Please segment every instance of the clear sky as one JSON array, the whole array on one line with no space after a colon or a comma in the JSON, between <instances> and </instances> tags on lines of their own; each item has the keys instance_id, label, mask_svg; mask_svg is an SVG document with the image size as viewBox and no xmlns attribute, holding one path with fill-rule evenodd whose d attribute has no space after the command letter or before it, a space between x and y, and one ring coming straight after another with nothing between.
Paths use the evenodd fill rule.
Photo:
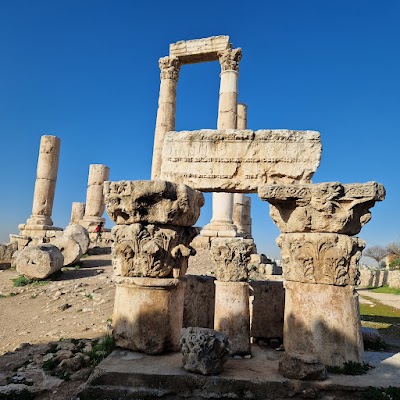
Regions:
<instances>
[{"instance_id":1,"label":"clear sky","mask_svg":"<svg viewBox=\"0 0 400 400\"><path fill-rule=\"evenodd\" d=\"M386 200L372 208L373 219L358 235L370 245L381 245L400 240L399 130L400 104L400 1L356 0L204 1L64 0L0 0L0 126L1 148L0 242L8 242L8 233L18 233L18 224L25 222L31 213L40 135L51 134L61 138L61 152L53 215L54 226L65 227L69 222L72 201L85 201L89 163L100 163L110 166L110 180L149 179L159 86L158 58L168 55L169 44L178 41L218 35L229 35L234 46L243 48L243 57L240 64L239 101L248 104L248 129L308 129L320 131L323 145L322 160L312 182L339 181L345 183L376 181L383 183L387 191ZM216 62L183 67L179 79L177 105L177 131L216 127L220 67ZM269 218L269 207L253 195L253 230L258 250L276 258L280 255L274 240L279 233ZM211 218L210 194L197 225L205 225Z\"/></svg>"}]
</instances>

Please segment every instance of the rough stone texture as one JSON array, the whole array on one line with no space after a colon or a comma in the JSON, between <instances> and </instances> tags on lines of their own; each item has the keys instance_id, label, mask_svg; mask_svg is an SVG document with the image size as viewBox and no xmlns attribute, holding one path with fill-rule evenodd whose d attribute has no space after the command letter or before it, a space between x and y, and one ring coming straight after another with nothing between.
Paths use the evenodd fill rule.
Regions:
<instances>
[{"instance_id":1,"label":"rough stone texture","mask_svg":"<svg viewBox=\"0 0 400 400\"><path fill-rule=\"evenodd\" d=\"M170 56L179 58L182 63L187 64L214 61L218 60L219 56L219 53L230 48L229 36L215 36L211 37L184 41L179 41L170 45L169 50Z\"/></svg>"},{"instance_id":2,"label":"rough stone texture","mask_svg":"<svg viewBox=\"0 0 400 400\"><path fill-rule=\"evenodd\" d=\"M107 212L110 217L116 224L123 225L127 225L135 223L164 224L168 224L180 226L190 226L195 224L200 214L200 209L204 203L204 196L198 191L192 189L186 185L173 183L164 181L131 181L109 182L104 183L104 190Z\"/></svg>"},{"instance_id":3,"label":"rough stone texture","mask_svg":"<svg viewBox=\"0 0 400 400\"><path fill-rule=\"evenodd\" d=\"M31 278L38 279L44 279L63 267L63 257L60 251L57 247L50 244L43 244L43 245L32 247L27 247L19 252L18 256L16 258L16 269L19 273Z\"/></svg>"},{"instance_id":4,"label":"rough stone texture","mask_svg":"<svg viewBox=\"0 0 400 400\"><path fill-rule=\"evenodd\" d=\"M194 255L195 251L189 244L197 234L197 229L192 227L183 227L171 225L159 225L135 223L131 225L117 225L113 227L112 234L114 241L113 252L114 274L120 276L161 278L172 277L178 277L185 274L188 266L188 260L189 256Z\"/></svg>"},{"instance_id":5,"label":"rough stone texture","mask_svg":"<svg viewBox=\"0 0 400 400\"><path fill-rule=\"evenodd\" d=\"M163 153L163 162L161 170L161 178L173 182L181 182L201 191L256 192L261 185L277 183L281 184L308 183L320 163L321 149L320 136L318 132L312 131L277 130L261 130L257 131L245 130L227 129L225 130L208 130L169 132L165 138Z\"/></svg>"},{"instance_id":6,"label":"rough stone texture","mask_svg":"<svg viewBox=\"0 0 400 400\"><path fill-rule=\"evenodd\" d=\"M8 244L0 244L0 269L7 268L11 267L11 265L14 253L18 250L18 243L16 242L12 242Z\"/></svg>"},{"instance_id":7,"label":"rough stone texture","mask_svg":"<svg viewBox=\"0 0 400 400\"><path fill-rule=\"evenodd\" d=\"M364 347L365 348L371 348L375 350L379 348L379 347L384 348L384 342L378 330L378 329L366 327L361 327L361 331Z\"/></svg>"},{"instance_id":8,"label":"rough stone texture","mask_svg":"<svg viewBox=\"0 0 400 400\"><path fill-rule=\"evenodd\" d=\"M214 285L215 278L210 276L186 275L185 277L186 285L184 303L183 327L188 327L193 326L205 328L213 328L214 324L215 292L215 283Z\"/></svg>"},{"instance_id":9,"label":"rough stone texture","mask_svg":"<svg viewBox=\"0 0 400 400\"><path fill-rule=\"evenodd\" d=\"M284 308L285 304L285 291L283 286L283 282L263 281L254 281L250 283L251 293L253 297L251 311L252 309L251 322L251 337L258 338L269 339L274 338L283 339Z\"/></svg>"},{"instance_id":10,"label":"rough stone texture","mask_svg":"<svg viewBox=\"0 0 400 400\"><path fill-rule=\"evenodd\" d=\"M392 274L396 275L396 271L392 271L376 269L368 269L360 267L359 272L359 278L357 286L362 288L371 287L381 287L386 284L392 287L397 287L393 286L393 282L389 283L392 279L390 278ZM400 276L400 272L398 275Z\"/></svg>"},{"instance_id":11,"label":"rough stone texture","mask_svg":"<svg viewBox=\"0 0 400 400\"><path fill-rule=\"evenodd\" d=\"M113 316L113 335L116 346L150 354L158 354L170 351L180 351L180 335L182 326L185 283L178 279L132 278L126 278L116 277L115 280L117 284Z\"/></svg>"},{"instance_id":12,"label":"rough stone texture","mask_svg":"<svg viewBox=\"0 0 400 400\"><path fill-rule=\"evenodd\" d=\"M211 245L211 255L216 265L216 276L219 281L232 282L246 281L248 278L248 270L247 266L254 247L254 242L252 239L232 238L217 238L212 240Z\"/></svg>"},{"instance_id":13,"label":"rough stone texture","mask_svg":"<svg viewBox=\"0 0 400 400\"><path fill-rule=\"evenodd\" d=\"M249 284L245 282L227 282L215 281L216 289L214 323L214 329L227 335L229 339L232 354L243 355L250 354L250 322L249 299Z\"/></svg>"},{"instance_id":14,"label":"rough stone texture","mask_svg":"<svg viewBox=\"0 0 400 400\"><path fill-rule=\"evenodd\" d=\"M230 353L228 337L225 335L212 329L197 327L190 327L182 329L181 347L181 351L183 355L182 363L185 370L206 375L222 373L224 363L229 359Z\"/></svg>"},{"instance_id":15,"label":"rough stone texture","mask_svg":"<svg viewBox=\"0 0 400 400\"><path fill-rule=\"evenodd\" d=\"M237 228L237 235L241 237L248 238L252 238L252 230L251 207L251 198L242 194L234 194L233 215L233 222Z\"/></svg>"},{"instance_id":16,"label":"rough stone texture","mask_svg":"<svg viewBox=\"0 0 400 400\"><path fill-rule=\"evenodd\" d=\"M316 357L308 354L289 353L284 353L279 362L279 371L283 376L291 379L308 380L325 380L327 377L327 373L326 369L324 365L320 363Z\"/></svg>"},{"instance_id":17,"label":"rough stone texture","mask_svg":"<svg viewBox=\"0 0 400 400\"><path fill-rule=\"evenodd\" d=\"M79 261L83 255L81 247L78 242L69 236L64 236L57 238L50 243L57 247L60 251L63 256L64 260L63 265L66 266L73 264Z\"/></svg>"},{"instance_id":18,"label":"rough stone texture","mask_svg":"<svg viewBox=\"0 0 400 400\"><path fill-rule=\"evenodd\" d=\"M73 202L72 205L70 223L70 225L77 224L83 219L85 212L85 206L86 204L82 202Z\"/></svg>"},{"instance_id":19,"label":"rough stone texture","mask_svg":"<svg viewBox=\"0 0 400 400\"><path fill-rule=\"evenodd\" d=\"M285 282L285 311L284 334L284 347L289 354L296 353L314 354L326 366L342 366L346 362L351 361L359 363L363 363L363 346L360 330L361 326L359 316L358 295L355 291L353 286L347 286L341 287L329 285L311 284L296 282Z\"/></svg>"},{"instance_id":20,"label":"rough stone texture","mask_svg":"<svg viewBox=\"0 0 400 400\"><path fill-rule=\"evenodd\" d=\"M72 225L67 226L63 233L63 236L72 238L74 240L80 245L82 252L84 255L87 251L90 243L88 231L83 226L76 224Z\"/></svg>"},{"instance_id":21,"label":"rough stone texture","mask_svg":"<svg viewBox=\"0 0 400 400\"><path fill-rule=\"evenodd\" d=\"M388 278L388 285L391 287L396 288L400 288L400 271L389 271Z\"/></svg>"},{"instance_id":22,"label":"rough stone texture","mask_svg":"<svg viewBox=\"0 0 400 400\"><path fill-rule=\"evenodd\" d=\"M358 285L358 262L361 256L361 252L365 246L365 242L358 238L352 238L346 235L342 235L326 233L291 233L279 235L277 243L281 249L283 276L285 280L291 281L326 284L342 286L347 285Z\"/></svg>"},{"instance_id":23,"label":"rough stone texture","mask_svg":"<svg viewBox=\"0 0 400 400\"><path fill-rule=\"evenodd\" d=\"M282 233L291 232L329 232L345 234L352 236L359 233L361 229L371 218L370 208L374 207L375 201L382 201L385 196L385 190L383 186L375 182L370 182L363 184L342 184L338 182L330 182L310 185L266 185L259 188L258 194L261 199L267 201L271 204L270 215Z\"/></svg>"}]
</instances>

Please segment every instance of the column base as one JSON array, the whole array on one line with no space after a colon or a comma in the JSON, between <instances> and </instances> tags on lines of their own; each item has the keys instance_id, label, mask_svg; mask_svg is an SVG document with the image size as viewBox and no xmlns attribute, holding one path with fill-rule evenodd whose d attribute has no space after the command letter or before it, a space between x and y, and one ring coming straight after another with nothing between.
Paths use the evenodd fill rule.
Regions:
<instances>
[{"instance_id":1,"label":"column base","mask_svg":"<svg viewBox=\"0 0 400 400\"><path fill-rule=\"evenodd\" d=\"M18 227L20 231L18 236L21 236L33 238L54 238L62 235L62 228L49 225L33 224L35 225L29 224L20 224Z\"/></svg>"},{"instance_id":2,"label":"column base","mask_svg":"<svg viewBox=\"0 0 400 400\"><path fill-rule=\"evenodd\" d=\"M235 225L231 222L227 221L217 221L219 220L213 221L213 220L208 224L201 230L200 235L206 237L237 237L237 229Z\"/></svg>"}]
</instances>

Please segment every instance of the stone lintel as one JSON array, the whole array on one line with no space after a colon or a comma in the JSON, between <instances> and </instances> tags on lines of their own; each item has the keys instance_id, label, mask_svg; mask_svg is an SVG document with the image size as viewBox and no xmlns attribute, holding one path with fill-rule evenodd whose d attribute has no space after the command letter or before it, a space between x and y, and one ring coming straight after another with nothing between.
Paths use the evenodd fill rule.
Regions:
<instances>
[{"instance_id":1,"label":"stone lintel","mask_svg":"<svg viewBox=\"0 0 400 400\"><path fill-rule=\"evenodd\" d=\"M177 57L184 64L191 64L205 62L216 61L219 57L219 53L232 47L229 41L229 36L214 36L212 37L205 38L183 41L179 41L170 45L169 54L172 57Z\"/></svg>"}]
</instances>

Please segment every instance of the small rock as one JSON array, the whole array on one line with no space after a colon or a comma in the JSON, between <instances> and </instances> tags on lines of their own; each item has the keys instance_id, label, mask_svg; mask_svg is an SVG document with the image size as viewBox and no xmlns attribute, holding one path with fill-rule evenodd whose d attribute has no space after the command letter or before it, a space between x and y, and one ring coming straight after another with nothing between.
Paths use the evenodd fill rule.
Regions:
<instances>
[{"instance_id":1,"label":"small rock","mask_svg":"<svg viewBox=\"0 0 400 400\"><path fill-rule=\"evenodd\" d=\"M57 308L61 311L64 311L73 306L67 303L66 303L62 305Z\"/></svg>"}]
</instances>

